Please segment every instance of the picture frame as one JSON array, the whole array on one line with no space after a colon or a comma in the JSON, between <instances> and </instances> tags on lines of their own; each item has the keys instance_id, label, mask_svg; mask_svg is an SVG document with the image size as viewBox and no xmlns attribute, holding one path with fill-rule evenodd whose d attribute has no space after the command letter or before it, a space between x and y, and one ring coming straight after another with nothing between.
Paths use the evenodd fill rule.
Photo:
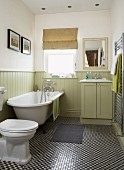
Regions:
<instances>
[{"instance_id":1,"label":"picture frame","mask_svg":"<svg viewBox=\"0 0 124 170\"><path fill-rule=\"evenodd\" d=\"M21 53L29 55L31 54L31 41L28 39L24 37L21 37Z\"/></svg>"},{"instance_id":2,"label":"picture frame","mask_svg":"<svg viewBox=\"0 0 124 170\"><path fill-rule=\"evenodd\" d=\"M7 46L8 48L19 52L20 50L20 34L19 34L14 31L10 29L6 30L8 31L7 42Z\"/></svg>"}]
</instances>

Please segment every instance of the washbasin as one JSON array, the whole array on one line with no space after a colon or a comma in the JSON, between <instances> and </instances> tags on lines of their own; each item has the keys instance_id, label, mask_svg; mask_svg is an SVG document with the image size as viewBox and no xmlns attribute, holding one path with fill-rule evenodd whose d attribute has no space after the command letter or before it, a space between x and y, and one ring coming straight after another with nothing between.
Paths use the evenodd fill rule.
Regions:
<instances>
[{"instance_id":1,"label":"washbasin","mask_svg":"<svg viewBox=\"0 0 124 170\"><path fill-rule=\"evenodd\" d=\"M101 79L84 79L80 80L81 84L83 82L92 82L90 83L95 82L112 82L112 81L105 78Z\"/></svg>"}]
</instances>

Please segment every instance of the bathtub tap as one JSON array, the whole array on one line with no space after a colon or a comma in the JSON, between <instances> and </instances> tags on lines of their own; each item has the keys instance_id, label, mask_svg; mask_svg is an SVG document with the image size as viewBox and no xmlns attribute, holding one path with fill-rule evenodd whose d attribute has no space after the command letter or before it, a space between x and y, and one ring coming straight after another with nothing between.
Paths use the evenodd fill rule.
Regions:
<instances>
[{"instance_id":1,"label":"bathtub tap","mask_svg":"<svg viewBox=\"0 0 124 170\"><path fill-rule=\"evenodd\" d=\"M46 91L49 92L53 92L54 91L54 87L53 86L54 82L50 80L44 80L43 85L43 87L46 93Z\"/></svg>"},{"instance_id":2,"label":"bathtub tap","mask_svg":"<svg viewBox=\"0 0 124 170\"><path fill-rule=\"evenodd\" d=\"M44 89L45 92L54 92L54 88L51 86L45 86Z\"/></svg>"},{"instance_id":3,"label":"bathtub tap","mask_svg":"<svg viewBox=\"0 0 124 170\"><path fill-rule=\"evenodd\" d=\"M54 92L54 87L52 85L54 84L53 81L48 80L44 80L42 86L42 91L41 95L40 104L43 100L43 94L46 102L46 92Z\"/></svg>"}]
</instances>

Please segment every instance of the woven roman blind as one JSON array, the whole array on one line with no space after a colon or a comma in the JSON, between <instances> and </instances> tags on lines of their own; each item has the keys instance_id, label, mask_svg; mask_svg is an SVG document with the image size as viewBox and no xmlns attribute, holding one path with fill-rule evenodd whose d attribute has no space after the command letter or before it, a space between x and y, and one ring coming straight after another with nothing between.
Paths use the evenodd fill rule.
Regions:
<instances>
[{"instance_id":1,"label":"woven roman blind","mask_svg":"<svg viewBox=\"0 0 124 170\"><path fill-rule=\"evenodd\" d=\"M44 29L43 32L43 47L44 51L46 49L77 49L78 47L77 36L78 28L60 28L56 29Z\"/></svg>"}]
</instances>

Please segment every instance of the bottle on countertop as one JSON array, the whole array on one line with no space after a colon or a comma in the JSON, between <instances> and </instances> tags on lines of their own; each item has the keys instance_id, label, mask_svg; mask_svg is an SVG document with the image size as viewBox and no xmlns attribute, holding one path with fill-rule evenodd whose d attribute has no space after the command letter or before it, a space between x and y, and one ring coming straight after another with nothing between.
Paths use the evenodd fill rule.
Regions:
<instances>
[{"instance_id":1,"label":"bottle on countertop","mask_svg":"<svg viewBox=\"0 0 124 170\"><path fill-rule=\"evenodd\" d=\"M90 78L89 77L88 72L86 72L86 79Z\"/></svg>"}]
</instances>

